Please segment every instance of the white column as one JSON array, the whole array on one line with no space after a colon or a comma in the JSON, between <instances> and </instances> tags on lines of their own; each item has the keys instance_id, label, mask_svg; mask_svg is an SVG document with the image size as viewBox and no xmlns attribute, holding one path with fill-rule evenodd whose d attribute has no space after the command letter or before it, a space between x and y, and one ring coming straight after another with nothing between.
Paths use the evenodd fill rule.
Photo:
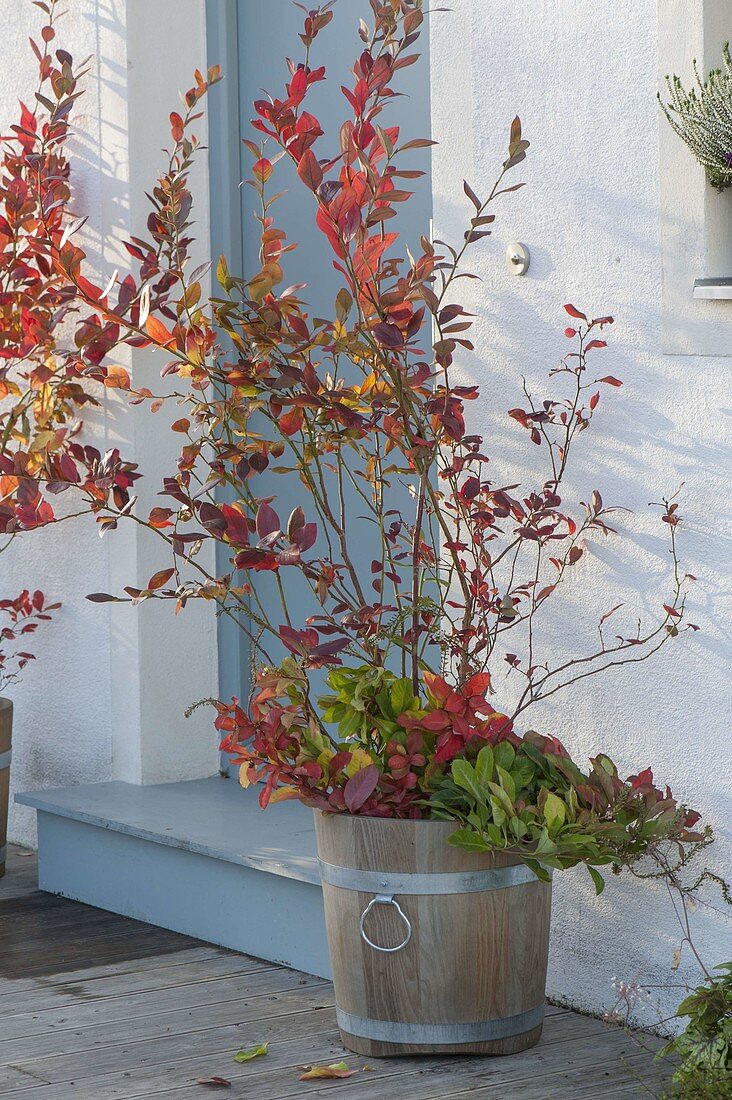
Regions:
<instances>
[{"instance_id":1,"label":"white column","mask_svg":"<svg viewBox=\"0 0 732 1100\"><path fill-rule=\"evenodd\" d=\"M104 169L103 223L107 233L103 246L104 276L130 262L120 240L131 234L146 237L146 221L151 208L145 193L151 191L167 160L161 149L171 147L169 112L181 109L180 94L193 84L193 71L206 68L205 7L203 0L156 0L153 4L132 0L109 11L115 18L99 18L100 54L101 146ZM176 617L172 603L149 602L141 606L111 605L111 693L112 770L114 777L133 782L161 782L212 775L218 766L213 710L206 707L187 720L183 712L194 702L217 694L216 624L213 605L192 602ZM147 515L152 507L166 503L158 496L164 475L175 475L181 438L167 429L176 416L175 407L152 414L148 405L126 408L116 395L107 403L107 442L138 463L144 477L136 484L138 514ZM120 593L125 584L143 588L153 573L171 563L169 549L154 534L130 522L107 536L111 592ZM209 258L208 170L206 149L200 152L191 180L196 212L194 232L197 239L192 266ZM135 385L164 393L160 372L166 361L160 354L132 349L127 362ZM205 547L199 560L214 571L214 547ZM194 131L206 146L206 118L197 121Z\"/></svg>"}]
</instances>

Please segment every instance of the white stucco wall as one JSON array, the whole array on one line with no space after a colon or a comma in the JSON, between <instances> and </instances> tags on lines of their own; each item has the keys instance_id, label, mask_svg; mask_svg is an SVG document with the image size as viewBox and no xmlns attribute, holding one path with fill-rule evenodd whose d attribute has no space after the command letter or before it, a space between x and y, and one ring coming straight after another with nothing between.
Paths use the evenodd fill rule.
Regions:
<instances>
[{"instance_id":1,"label":"white stucco wall","mask_svg":"<svg viewBox=\"0 0 732 1100\"><path fill-rule=\"evenodd\" d=\"M202 606L175 618L171 606L94 605L83 598L91 591L119 592L124 584L138 584L167 562L154 540L130 527L99 540L94 522L76 521L18 538L0 558L0 591L10 596L24 586L42 587L50 599L64 602L54 622L37 634L35 663L11 693L15 706L11 791L120 779L141 783L211 775L217 768L216 740L210 713L202 712L187 722L182 715L188 703L216 693L216 630L212 615ZM89 216L84 240L100 281L105 282L117 265L123 270L129 258L117 242L121 236L144 230L147 211L144 190L149 190L163 161L160 149L169 142L168 113L178 106L178 90L190 87L193 68L206 66L203 0L156 0L154 5L122 0L69 0L55 41L79 61L91 55L92 65L75 119L74 209ZM177 446L161 419L151 418L147 410L125 411L118 397L103 394L104 409L86 417L87 438L103 450L116 444L148 474L140 488L140 508L151 508L163 473L174 469ZM13 121L19 97L32 105L38 70L26 39L39 31L42 15L29 1L0 0L4 33L0 49L2 127ZM11 804L9 840L32 845L35 834L35 811ZM204 154L194 182L198 201L197 230L204 256L208 240L207 177ZM137 352L131 359L117 359L130 367L138 384L159 385L159 363ZM161 52L159 30L164 23L168 28ZM205 142L205 124L197 132Z\"/></svg>"},{"instance_id":2,"label":"white stucco wall","mask_svg":"<svg viewBox=\"0 0 732 1100\"><path fill-rule=\"evenodd\" d=\"M731 771L729 686L730 358L662 354L662 258L660 206L656 4L627 0L611 5L585 0L455 0L451 12L433 16L431 37L434 158L435 232L439 238L458 241L472 210L461 189L464 176L481 196L487 193L503 157L511 118L518 113L532 148L511 182L526 179L528 187L500 201L494 236L473 250L472 268L483 281L459 283L466 306L477 312L477 356L463 359L464 375L480 383L482 398L471 411L472 425L486 435L496 481L532 475L541 457L504 413L521 402L521 376L542 397L548 370L565 351L563 302L572 302L593 316L611 312L616 318L598 373L624 378L623 390L605 390L595 430L583 437L565 497L576 501L598 486L606 503L626 504L634 514L619 519L629 541L612 540L592 547L594 562L580 566L581 584L544 629L543 644L548 655L590 645L599 615L621 600L649 615L661 606L668 564L663 528L646 504L683 483L681 549L685 568L700 578L689 604L701 631L670 644L653 662L590 680L532 713L532 726L559 735L580 758L602 747L629 773L652 763L657 778L702 812L719 836L708 862L729 877ZM680 934L664 890L629 879L612 879L599 899L580 870L557 876L549 994L585 1009L603 1012L613 1005L612 976L654 983L698 979L686 951L677 977L669 969ZM698 939L708 965L729 957L730 924L708 909L693 917ZM691 224L697 216L687 198L704 192L702 173L679 142L677 169L688 180L686 213ZM506 273L504 250L513 239L527 242L533 255L529 275L518 279ZM686 241L687 294L695 277L704 275L703 232ZM702 5L681 5L685 18L674 23L674 35L690 34ZM717 319L726 319L729 355L732 351L730 304L718 303ZM680 999L673 991L660 997L668 1008ZM708 893L708 900L723 910L722 900Z\"/></svg>"},{"instance_id":3,"label":"white stucco wall","mask_svg":"<svg viewBox=\"0 0 732 1100\"><path fill-rule=\"evenodd\" d=\"M617 316L602 370L625 378L625 388L606 398L597 431L587 436L568 491L577 498L599 485L606 500L631 505L626 548L617 540L594 548L598 566L545 632L548 652L558 652L586 621L589 635L600 613L621 600L652 613L665 593L666 543L646 504L684 481L682 550L686 567L699 578L692 616L703 630L676 643L652 664L591 681L534 717L533 724L560 735L579 757L602 747L629 771L648 765L711 821L720 837L709 862L729 874L729 800L732 777L729 743L728 626L729 436L729 358L662 354L662 276L655 4L633 0L599 6L591 0L452 0L452 12L433 17L431 53L433 89L435 226L437 235L459 240L470 208L461 190L465 176L480 193L494 178L511 118L518 111L533 147L520 175L530 186L503 200L494 237L473 252L481 284L462 282L464 301L478 313L478 356L464 364L465 374L481 383L483 398L471 415L496 456L510 454L506 474L529 473L538 457L503 412L518 403L522 373L538 393L563 345L564 302ZM185 723L180 716L186 703L216 691L214 620L193 608L175 620L167 607L119 608L88 604L83 594L148 578L160 559L130 531L99 541L91 524L76 524L22 538L0 558L1 592L37 585L65 604L55 623L37 637L38 662L15 690L14 790L118 778L153 781L207 774L216 766L207 714ZM69 0L57 41L77 57L96 57L77 119L80 129L77 207L90 216L88 242L96 247L101 279L119 262L113 241L100 248L99 227L125 232L142 221L142 190L153 176L175 90L203 60L203 0L128 0L106 0ZM580 871L557 877L550 993L587 1010L602 1011L612 1004L611 976L666 982L678 934L666 896L648 884L612 880L599 900ZM40 13L28 2L0 0L2 20L0 122L8 124L18 96L30 96L35 73L25 41ZM87 423L99 446L118 438L150 473L170 466L162 423L110 405ZM700 945L711 964L728 956L728 925L704 910L695 917ZM529 243L533 265L524 280L507 276L502 253L513 238ZM33 842L33 814L13 806L10 839ZM199 177L198 237L206 238L205 174ZM689 250L688 278L703 274L703 257ZM703 183L679 150L680 171ZM142 491L144 507L158 489L152 477ZM132 368L157 374L157 365L137 359ZM696 978L684 961L679 978ZM159 28L165 25L165 49L161 56Z\"/></svg>"}]
</instances>

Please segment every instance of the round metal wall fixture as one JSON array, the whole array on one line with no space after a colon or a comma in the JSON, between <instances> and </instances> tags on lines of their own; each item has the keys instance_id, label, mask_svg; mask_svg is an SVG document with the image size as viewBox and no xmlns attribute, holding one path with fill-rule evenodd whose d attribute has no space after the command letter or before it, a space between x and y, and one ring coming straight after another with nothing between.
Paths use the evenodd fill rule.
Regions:
<instances>
[{"instance_id":1,"label":"round metal wall fixture","mask_svg":"<svg viewBox=\"0 0 732 1100\"><path fill-rule=\"evenodd\" d=\"M528 248L525 244L518 242L514 242L508 245L506 256L507 267L512 274L519 276L525 275L529 268L530 262L530 253Z\"/></svg>"}]
</instances>

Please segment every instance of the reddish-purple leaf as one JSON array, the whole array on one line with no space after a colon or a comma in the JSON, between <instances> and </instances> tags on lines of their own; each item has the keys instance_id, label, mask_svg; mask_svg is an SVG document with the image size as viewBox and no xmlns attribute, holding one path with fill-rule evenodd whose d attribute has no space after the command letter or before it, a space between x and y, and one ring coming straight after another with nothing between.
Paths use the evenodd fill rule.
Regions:
<instances>
[{"instance_id":1,"label":"reddish-purple leaf","mask_svg":"<svg viewBox=\"0 0 732 1100\"><path fill-rule=\"evenodd\" d=\"M275 511L268 503L265 502L259 505L256 516L256 528L257 534L261 540L269 535L281 530L279 517Z\"/></svg>"},{"instance_id":2,"label":"reddish-purple leaf","mask_svg":"<svg viewBox=\"0 0 732 1100\"><path fill-rule=\"evenodd\" d=\"M288 519L287 528L287 536L292 540L296 532L305 526L305 516L302 507L297 506L291 513Z\"/></svg>"},{"instance_id":3,"label":"reddish-purple leaf","mask_svg":"<svg viewBox=\"0 0 732 1100\"><path fill-rule=\"evenodd\" d=\"M373 332L379 343L387 347L396 348L403 346L403 336L401 330L395 325L388 323L380 323L374 327Z\"/></svg>"},{"instance_id":4,"label":"reddish-purple leaf","mask_svg":"<svg viewBox=\"0 0 732 1100\"><path fill-rule=\"evenodd\" d=\"M309 550L317 540L317 525L314 523L307 523L293 533L292 540L301 551Z\"/></svg>"},{"instance_id":5,"label":"reddish-purple leaf","mask_svg":"<svg viewBox=\"0 0 732 1100\"><path fill-rule=\"evenodd\" d=\"M370 764L355 773L348 781L344 789L344 797L347 808L350 813L356 813L373 793L376 788L379 778L379 768L374 764Z\"/></svg>"}]
</instances>

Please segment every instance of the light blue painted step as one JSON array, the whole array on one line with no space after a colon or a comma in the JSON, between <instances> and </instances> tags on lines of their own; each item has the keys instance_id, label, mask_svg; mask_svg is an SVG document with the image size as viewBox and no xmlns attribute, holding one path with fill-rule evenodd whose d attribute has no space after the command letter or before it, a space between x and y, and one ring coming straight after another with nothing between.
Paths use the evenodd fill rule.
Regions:
<instances>
[{"instance_id":1,"label":"light blue painted step","mask_svg":"<svg viewBox=\"0 0 732 1100\"><path fill-rule=\"evenodd\" d=\"M262 812L254 790L243 791L235 779L216 778L146 786L115 782L19 794L15 800L38 809L39 885L41 889L320 976L330 976L312 811L296 802L279 803Z\"/></svg>"}]
</instances>

